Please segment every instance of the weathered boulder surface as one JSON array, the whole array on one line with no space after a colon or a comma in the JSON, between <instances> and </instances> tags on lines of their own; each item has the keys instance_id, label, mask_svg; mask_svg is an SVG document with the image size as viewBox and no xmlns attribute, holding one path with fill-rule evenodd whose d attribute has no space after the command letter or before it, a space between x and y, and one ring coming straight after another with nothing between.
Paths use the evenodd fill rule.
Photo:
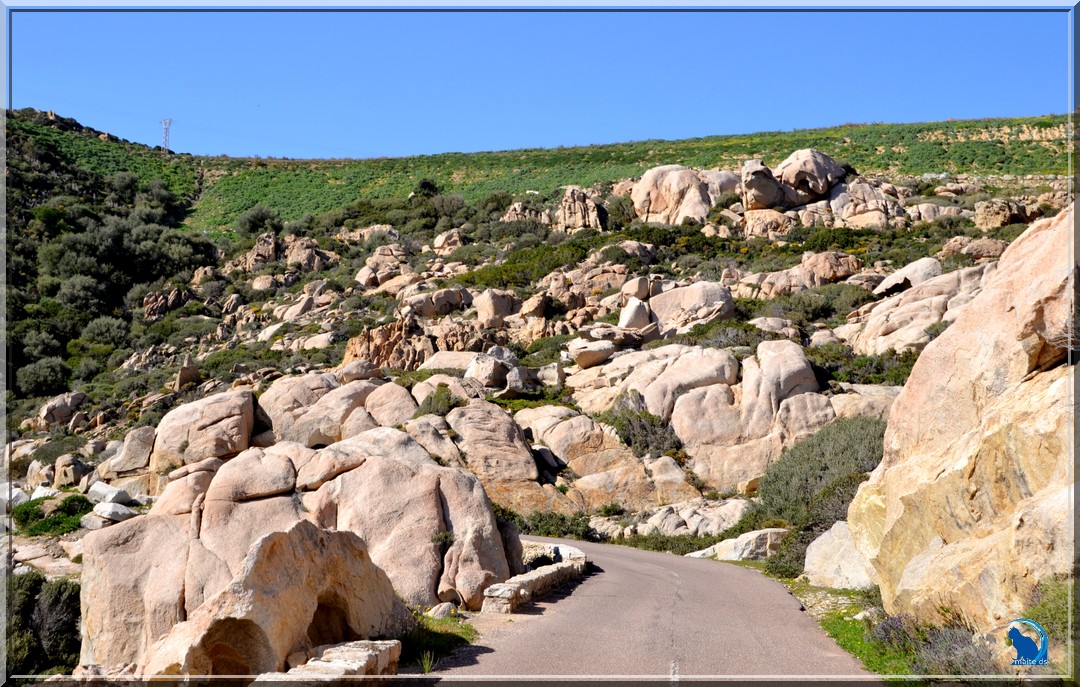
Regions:
<instances>
[{"instance_id":1,"label":"weathered boulder surface","mask_svg":"<svg viewBox=\"0 0 1080 687\"><path fill-rule=\"evenodd\" d=\"M486 492L476 476L455 468L439 466L409 435L391 428L378 428L329 446L298 471L298 488L305 493L303 500L312 520L325 527L354 532L367 542L373 561L389 575L396 592L410 604L430 606L439 601L454 601L476 610L482 602L483 588L510 575L501 539ZM451 532L453 541L446 549L432 537L441 532Z\"/></svg>"},{"instance_id":2,"label":"weathered boulder surface","mask_svg":"<svg viewBox=\"0 0 1080 687\"><path fill-rule=\"evenodd\" d=\"M555 214L555 229L572 233L584 229L593 229L600 230L604 229L606 220L606 212L589 194L578 186L568 186L565 191L563 197Z\"/></svg>"},{"instance_id":3,"label":"weathered boulder surface","mask_svg":"<svg viewBox=\"0 0 1080 687\"><path fill-rule=\"evenodd\" d=\"M965 211L961 207L952 205L943 205L935 203L918 203L920 204L910 205L905 207L905 211L911 222L929 222L943 217L960 216L971 215L971 211Z\"/></svg>"},{"instance_id":4,"label":"weathered boulder surface","mask_svg":"<svg viewBox=\"0 0 1080 687\"><path fill-rule=\"evenodd\" d=\"M719 560L762 560L779 550L780 545L788 530L784 528L767 528L746 533L736 538L724 540L710 547L712 556Z\"/></svg>"},{"instance_id":5,"label":"weathered boulder surface","mask_svg":"<svg viewBox=\"0 0 1080 687\"><path fill-rule=\"evenodd\" d=\"M1005 251L994 274L947 330L926 346L890 413L883 461L862 486L849 509L848 521L856 546L877 571L885 609L891 613L908 613L926 621L941 622L941 608L950 608L980 631L1002 627L1029 606L1034 585L1041 579L1072 570L1073 552L1068 500L1074 486L1072 473L1073 411L1069 390L1072 369L1065 363L1073 324L1075 273L1069 250L1074 211L1072 207L1053 219L1036 222Z\"/></svg>"},{"instance_id":6,"label":"weathered boulder surface","mask_svg":"<svg viewBox=\"0 0 1080 687\"><path fill-rule=\"evenodd\" d=\"M388 576L370 560L364 542L352 532L328 531L301 520L285 531L268 533L253 543L240 568L240 572L221 590L152 645L138 667L138 675L245 675L284 670L289 654L310 651L313 647L357 639L402 635L412 621L405 606L396 598Z\"/></svg>"},{"instance_id":7,"label":"weathered boulder surface","mask_svg":"<svg viewBox=\"0 0 1080 687\"><path fill-rule=\"evenodd\" d=\"M838 337L845 340L857 354L876 355L892 350L898 353L921 350L932 338L927 329L939 323L953 321L979 291L998 268L998 263L989 263L951 272L932 278L893 296L868 304L849 314L847 323L834 330Z\"/></svg>"},{"instance_id":8,"label":"weathered boulder surface","mask_svg":"<svg viewBox=\"0 0 1080 687\"><path fill-rule=\"evenodd\" d=\"M653 295L648 303L663 331L672 330L682 333L696 325L730 317L734 314L734 302L730 290L719 282L699 281L684 287L677 288Z\"/></svg>"},{"instance_id":9,"label":"weathered boulder surface","mask_svg":"<svg viewBox=\"0 0 1080 687\"><path fill-rule=\"evenodd\" d=\"M744 162L741 173L741 183L743 198L743 205L746 211L771 209L777 207L788 207L799 204L794 190L777 180L770 169L761 160L754 159Z\"/></svg>"},{"instance_id":10,"label":"weathered boulder surface","mask_svg":"<svg viewBox=\"0 0 1080 687\"><path fill-rule=\"evenodd\" d=\"M357 419L364 414L364 405L368 398L380 385L370 380L358 380L340 384L336 375L326 373L279 378L261 395L260 405L269 417L277 440L295 442L311 447L328 445L348 436L350 427L364 426L348 422L357 413Z\"/></svg>"},{"instance_id":11,"label":"weathered boulder surface","mask_svg":"<svg viewBox=\"0 0 1080 687\"><path fill-rule=\"evenodd\" d=\"M876 585L876 572L866 559L855 547L847 522L839 520L826 532L809 544L806 550L804 574L810 583L816 586L845 589L862 589Z\"/></svg>"},{"instance_id":12,"label":"weathered boulder surface","mask_svg":"<svg viewBox=\"0 0 1080 687\"><path fill-rule=\"evenodd\" d=\"M569 467L578 477L570 488L572 496L579 496L590 511L608 503L618 503L631 510L639 510L699 497L698 491L686 482L685 475L670 457L638 458L613 432L586 416L564 407L545 407L520 411L514 418L535 444L545 445L560 463Z\"/></svg>"},{"instance_id":13,"label":"weathered boulder surface","mask_svg":"<svg viewBox=\"0 0 1080 687\"><path fill-rule=\"evenodd\" d=\"M781 271L758 273L747 275L731 286L733 297L768 299L774 298L814 288L847 278L857 273L862 266L861 262L854 256L840 252L806 253L799 265Z\"/></svg>"},{"instance_id":14,"label":"weathered boulder surface","mask_svg":"<svg viewBox=\"0 0 1080 687\"><path fill-rule=\"evenodd\" d=\"M980 201L975 204L974 222L976 227L985 231L991 229L1005 226L1016 223L1029 223L1039 215L1037 209L1031 208L1022 203L1000 199L993 199L986 201Z\"/></svg>"},{"instance_id":15,"label":"weathered boulder surface","mask_svg":"<svg viewBox=\"0 0 1080 687\"><path fill-rule=\"evenodd\" d=\"M672 225L678 225L686 218L702 220L707 216L712 204L709 194L710 183L702 180L698 173L691 169L678 165L666 165L647 170L633 188L631 196L636 214L647 222Z\"/></svg>"},{"instance_id":16,"label":"weathered boulder surface","mask_svg":"<svg viewBox=\"0 0 1080 687\"><path fill-rule=\"evenodd\" d=\"M883 295L887 293L896 293L942 275L942 267L939 261L931 257L925 257L906 265L892 274L887 276L872 292L876 295Z\"/></svg>"},{"instance_id":17,"label":"weathered boulder surface","mask_svg":"<svg viewBox=\"0 0 1080 687\"><path fill-rule=\"evenodd\" d=\"M704 499L697 499L665 506L657 510L642 523L637 526L637 532L645 535L655 532L668 536L692 535L697 536L716 535L735 525L750 506L750 502L745 499L733 498L720 501L711 501Z\"/></svg>"},{"instance_id":18,"label":"weathered boulder surface","mask_svg":"<svg viewBox=\"0 0 1080 687\"><path fill-rule=\"evenodd\" d=\"M798 204L805 204L824 196L835 184L844 179L846 172L841 164L821 151L814 149L801 149L793 152L774 169L775 178L795 191Z\"/></svg>"},{"instance_id":19,"label":"weathered boulder surface","mask_svg":"<svg viewBox=\"0 0 1080 687\"><path fill-rule=\"evenodd\" d=\"M691 458L693 471L707 484L721 491L734 490L740 484L762 476L768 464L777 459L785 446L809 435L836 418L829 399L816 393L818 385L812 369L799 345L791 341L778 340L759 343L756 356L744 358L741 384L719 383L692 389L676 399L671 416L671 424Z\"/></svg>"},{"instance_id":20,"label":"weathered boulder surface","mask_svg":"<svg viewBox=\"0 0 1080 687\"><path fill-rule=\"evenodd\" d=\"M209 458L231 457L248 448L255 420L255 405L253 391L242 389L212 395L177 407L166 414L157 427L153 451L148 464L152 473L160 473L170 468L191 464Z\"/></svg>"},{"instance_id":21,"label":"weathered boulder surface","mask_svg":"<svg viewBox=\"0 0 1080 687\"><path fill-rule=\"evenodd\" d=\"M903 225L907 220L907 216L898 196L889 193L890 186L879 181L858 177L853 180L839 183L829 191L829 204L834 220L834 226L857 228L881 228Z\"/></svg>"},{"instance_id":22,"label":"weathered boulder surface","mask_svg":"<svg viewBox=\"0 0 1080 687\"><path fill-rule=\"evenodd\" d=\"M407 434L391 428L375 428L318 450L285 440L266 448L250 448L235 456L211 457L176 469L149 513L86 536L82 585L83 663L113 665L153 661L154 671L204 660L201 645L213 655L213 646L204 642L224 618L253 619L260 632L247 625L234 628L241 636L268 636L274 653L293 647L293 629L344 628L342 617L375 618L362 609L351 615L345 600L317 588L309 598L302 584L293 597L304 611L272 622L268 611L247 586L262 564L250 558L255 544L270 534L286 532L304 520L317 525L317 534L286 537L285 549L307 546L311 536L321 542L317 548L328 556L336 548L357 549L351 541L328 541L326 530L364 539L373 562L388 575L394 592L411 605L428 605L447 599L478 610L485 587L510 575L500 532L479 479L461 469L441 466ZM331 558L303 555L327 570L353 575ZM150 656L149 647L172 631L174 635ZM452 534L444 544L433 538L444 531ZM188 629L173 631L174 626L187 619ZM343 640L361 633L341 630ZM279 564L266 562L266 576ZM363 623L350 621L347 627L359 629ZM319 578L313 569L303 575Z\"/></svg>"},{"instance_id":23,"label":"weathered boulder surface","mask_svg":"<svg viewBox=\"0 0 1080 687\"><path fill-rule=\"evenodd\" d=\"M746 211L743 217L743 232L746 237L759 237L776 240L786 236L796 225L796 221L787 215L774 209L754 209Z\"/></svg>"}]
</instances>

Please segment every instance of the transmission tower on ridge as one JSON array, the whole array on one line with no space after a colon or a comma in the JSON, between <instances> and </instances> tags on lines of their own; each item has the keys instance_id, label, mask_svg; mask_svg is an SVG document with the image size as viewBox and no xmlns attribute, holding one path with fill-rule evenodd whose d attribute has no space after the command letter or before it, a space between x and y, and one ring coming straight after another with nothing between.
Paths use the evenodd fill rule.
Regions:
<instances>
[{"instance_id":1,"label":"transmission tower on ridge","mask_svg":"<svg viewBox=\"0 0 1080 687\"><path fill-rule=\"evenodd\" d=\"M163 126L163 134L162 155L167 156L169 152L169 130L172 122L171 118L166 118L160 122Z\"/></svg>"}]
</instances>

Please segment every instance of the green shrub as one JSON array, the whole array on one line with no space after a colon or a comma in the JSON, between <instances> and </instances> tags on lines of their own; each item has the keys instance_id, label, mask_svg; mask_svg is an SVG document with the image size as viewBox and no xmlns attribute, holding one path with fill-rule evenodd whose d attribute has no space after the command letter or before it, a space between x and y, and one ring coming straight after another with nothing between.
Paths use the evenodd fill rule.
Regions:
<instances>
[{"instance_id":1,"label":"green shrub","mask_svg":"<svg viewBox=\"0 0 1080 687\"><path fill-rule=\"evenodd\" d=\"M952 322L944 320L928 326L925 330L931 341L935 339L945 331Z\"/></svg>"},{"instance_id":2,"label":"green shrub","mask_svg":"<svg viewBox=\"0 0 1080 687\"><path fill-rule=\"evenodd\" d=\"M40 498L26 502L15 507L12 511L12 518L16 525L23 528L34 522L40 521L44 516L41 506L41 503L46 499Z\"/></svg>"},{"instance_id":3,"label":"green shrub","mask_svg":"<svg viewBox=\"0 0 1080 687\"><path fill-rule=\"evenodd\" d=\"M860 287L849 284L838 283L798 292L763 302L756 310L755 317L779 317L791 320L801 326L820 321L841 324L849 313L874 299L871 293Z\"/></svg>"},{"instance_id":4,"label":"green shrub","mask_svg":"<svg viewBox=\"0 0 1080 687\"><path fill-rule=\"evenodd\" d=\"M537 367L559 361L562 350L569 341L575 338L575 334L569 334L541 338L534 341L526 348L526 355L521 361L523 365Z\"/></svg>"},{"instance_id":5,"label":"green shrub","mask_svg":"<svg viewBox=\"0 0 1080 687\"><path fill-rule=\"evenodd\" d=\"M613 517L624 514L625 510L622 506L617 503L613 502L611 503L603 504L597 511L599 515L606 517Z\"/></svg>"},{"instance_id":6,"label":"green shrub","mask_svg":"<svg viewBox=\"0 0 1080 687\"><path fill-rule=\"evenodd\" d=\"M854 230L846 228L819 228L802 241L802 250L817 252L834 251L843 251L858 247L863 239L873 236L873 231Z\"/></svg>"},{"instance_id":7,"label":"green shrub","mask_svg":"<svg viewBox=\"0 0 1080 687\"><path fill-rule=\"evenodd\" d=\"M454 543L455 537L453 533L449 531L440 531L431 536L431 541L438 544L448 546Z\"/></svg>"},{"instance_id":8,"label":"green shrub","mask_svg":"<svg viewBox=\"0 0 1080 687\"><path fill-rule=\"evenodd\" d=\"M26 397L46 396L62 393L68 389L68 381L72 371L60 357L47 357L25 366L19 369L16 374L17 385L22 394Z\"/></svg>"},{"instance_id":9,"label":"green shrub","mask_svg":"<svg viewBox=\"0 0 1080 687\"><path fill-rule=\"evenodd\" d=\"M91 321L82 329L81 338L92 343L110 345L117 347L126 346L129 340L129 325L124 321L118 318L106 316L102 316Z\"/></svg>"},{"instance_id":10,"label":"green shrub","mask_svg":"<svg viewBox=\"0 0 1080 687\"><path fill-rule=\"evenodd\" d=\"M771 517L781 517L797 525L808 523L812 504L836 479L848 480L853 472L865 473L875 468L882 458L885 422L874 418L857 417L840 419L824 427L812 436L787 448L779 459L768 466L759 486L761 511Z\"/></svg>"},{"instance_id":11,"label":"green shrub","mask_svg":"<svg viewBox=\"0 0 1080 687\"><path fill-rule=\"evenodd\" d=\"M906 381L918 357L918 353L914 351L907 351L901 354L890 351L877 355L857 355L846 345L839 342L805 349L806 356L814 368L820 382L827 383L828 380L860 384L883 384L902 386Z\"/></svg>"},{"instance_id":12,"label":"green shrub","mask_svg":"<svg viewBox=\"0 0 1080 687\"><path fill-rule=\"evenodd\" d=\"M237 218L235 225L236 233L243 237L254 237L267 232L278 234L282 228L281 220L277 213L265 204L259 203L252 207Z\"/></svg>"},{"instance_id":13,"label":"green shrub","mask_svg":"<svg viewBox=\"0 0 1080 687\"><path fill-rule=\"evenodd\" d=\"M751 349L751 353L755 353L759 343L784 338L779 334L762 330L755 326L736 319L726 319L695 325L688 333L679 335L672 339L663 339L652 342L646 347L659 347L675 343L714 348L724 348L747 347Z\"/></svg>"},{"instance_id":14,"label":"green shrub","mask_svg":"<svg viewBox=\"0 0 1080 687\"><path fill-rule=\"evenodd\" d=\"M998 668L988 647L983 643L975 641L970 630L957 627L937 627L926 630L924 639L917 648L912 665L914 674L933 675L991 675L998 673Z\"/></svg>"},{"instance_id":15,"label":"green shrub","mask_svg":"<svg viewBox=\"0 0 1080 687\"><path fill-rule=\"evenodd\" d=\"M639 457L649 454L657 456L672 452L682 448L682 444L671 425L645 410L645 402L640 393L635 390L630 390L616 398L609 410L596 416L597 420L613 427L621 440Z\"/></svg>"},{"instance_id":16,"label":"green shrub","mask_svg":"<svg viewBox=\"0 0 1080 687\"><path fill-rule=\"evenodd\" d=\"M38 596L36 605L31 616L31 627L37 636L50 664L57 667L74 666L78 664L81 641L79 626L80 614L80 585L75 581L61 578L45 582Z\"/></svg>"},{"instance_id":17,"label":"green shrub","mask_svg":"<svg viewBox=\"0 0 1080 687\"><path fill-rule=\"evenodd\" d=\"M1045 630L1052 641L1063 642L1069 635L1069 602L1072 579L1043 578L1036 586L1031 606L1023 616L1039 623ZM1074 620L1072 625L1073 631L1072 641L1076 642L1076 636L1080 633L1080 629Z\"/></svg>"},{"instance_id":18,"label":"green shrub","mask_svg":"<svg viewBox=\"0 0 1080 687\"><path fill-rule=\"evenodd\" d=\"M407 389L411 390L415 384L436 375L446 375L458 378L463 377L463 371L454 369L419 369L407 372L402 370L384 370L385 374L393 379L394 383Z\"/></svg>"},{"instance_id":19,"label":"green shrub","mask_svg":"<svg viewBox=\"0 0 1080 687\"><path fill-rule=\"evenodd\" d=\"M795 578L802 574L805 566L805 552L810 543L820 534L816 531L804 530L796 530L788 533L785 537L776 553L768 557L765 561L765 569L769 574L786 578Z\"/></svg>"},{"instance_id":20,"label":"green shrub","mask_svg":"<svg viewBox=\"0 0 1080 687\"><path fill-rule=\"evenodd\" d=\"M537 511L526 517L498 504L493 504L493 509L497 522L514 524L521 534L554 537L565 537L596 542L599 538L597 534L589 525L589 516L584 514L569 516L558 513Z\"/></svg>"},{"instance_id":21,"label":"green shrub","mask_svg":"<svg viewBox=\"0 0 1080 687\"><path fill-rule=\"evenodd\" d=\"M684 535L668 536L655 530L645 535L637 534L613 539L612 543L653 551L670 552L676 555L681 555L705 549L723 540L726 536L704 536Z\"/></svg>"},{"instance_id":22,"label":"green shrub","mask_svg":"<svg viewBox=\"0 0 1080 687\"><path fill-rule=\"evenodd\" d=\"M790 527L778 552L766 560L766 570L772 574L785 577L796 577L804 570L806 546L837 522L846 519L847 509L866 473L875 468L882 458L885 422L872 418L859 417L841 419L821 429L814 435L787 448L779 460L769 465L759 484L759 497L736 524L719 535L721 539L733 538L748 532L769 527Z\"/></svg>"},{"instance_id":23,"label":"green shrub","mask_svg":"<svg viewBox=\"0 0 1080 687\"><path fill-rule=\"evenodd\" d=\"M449 388L446 384L439 384L435 390L429 394L419 406L413 417L418 418L424 415L433 414L444 417L452 410L465 404L464 400L452 394Z\"/></svg>"},{"instance_id":24,"label":"green shrub","mask_svg":"<svg viewBox=\"0 0 1080 687\"><path fill-rule=\"evenodd\" d=\"M36 460L45 465L52 465L59 456L69 453L76 453L85 446L86 441L83 436L68 434L64 431L54 431L50 436L48 441L40 446L29 455L26 463L27 467L31 461ZM13 476L25 478L26 470L25 466L20 474L16 474L13 467Z\"/></svg>"},{"instance_id":25,"label":"green shrub","mask_svg":"<svg viewBox=\"0 0 1080 687\"><path fill-rule=\"evenodd\" d=\"M65 579L47 580L39 571L10 576L7 592L7 646L6 667L9 674L29 674L70 673L78 663L81 638L79 630L80 610L80 588L77 582Z\"/></svg>"},{"instance_id":26,"label":"green shrub","mask_svg":"<svg viewBox=\"0 0 1080 687\"><path fill-rule=\"evenodd\" d=\"M83 495L73 494L64 498L52 514L46 517L41 505L45 499L32 500L13 509L12 516L22 533L31 536L47 535L56 536L77 530L80 526L80 518L93 510L93 505Z\"/></svg>"}]
</instances>

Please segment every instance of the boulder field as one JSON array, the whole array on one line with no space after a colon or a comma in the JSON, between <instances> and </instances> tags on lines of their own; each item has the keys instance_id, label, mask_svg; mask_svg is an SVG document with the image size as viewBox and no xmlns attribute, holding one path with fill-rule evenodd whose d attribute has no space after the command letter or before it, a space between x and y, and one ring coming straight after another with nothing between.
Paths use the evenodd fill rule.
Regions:
<instances>
[{"instance_id":1,"label":"boulder field","mask_svg":"<svg viewBox=\"0 0 1080 687\"><path fill-rule=\"evenodd\" d=\"M531 200L512 203L498 221L547 224L537 243L549 231L591 240L577 265L564 264L528 285L457 278L505 259L505 241L480 260L466 257L484 235L467 222L422 241L387 224L340 228L333 253L309 237L261 235L249 251L142 300L147 322L162 320L223 278L243 287L201 304L221 318L216 329L198 338L136 350L118 369L135 374L176 367L173 383L123 401L124 417L86 393L71 390L48 401L21 428L29 433L7 447L7 462L30 463L7 499L8 510L36 498L50 514L76 488L95 505L81 516L81 541L18 542L13 561L59 576L81 572L82 664L106 676L281 672L342 642L400 637L414 624L409 610L447 602L476 612L489 588L523 572L520 541L505 512L585 516L600 535L716 536L750 510L765 471L793 445L838 419L864 415L887 420L883 460L861 486L846 515L806 548L805 576L815 585L845 588L880 587L885 610L935 624L958 618L992 636L1030 607L1038 581L1071 574L1072 402L1076 269L1068 257L1075 210L1055 177L1052 196L950 202L985 190L968 177L930 191L926 178L894 183L860 174L817 150L807 148L772 167L751 159L734 172L662 165L611 188L567 186L546 210ZM864 355L872 364L908 364L919 357L904 387L836 381L824 367ZM694 554L732 560L766 558L793 532L786 525L748 532ZM680 231L724 240L684 256L641 224L684 225ZM80 452L30 461L61 429L93 437ZM251 344L291 358L288 366L256 368L241 350ZM227 373L199 373L208 356L237 348L240 361ZM631 222L639 240L603 239L609 219ZM813 320L789 304L825 301L834 310ZM910 259L895 265L867 242L883 241ZM359 329L354 319L367 308L384 314ZM893 231L928 221L913 238ZM1057 216L1014 229L1066 204ZM157 422L131 428L155 408Z\"/></svg>"}]
</instances>

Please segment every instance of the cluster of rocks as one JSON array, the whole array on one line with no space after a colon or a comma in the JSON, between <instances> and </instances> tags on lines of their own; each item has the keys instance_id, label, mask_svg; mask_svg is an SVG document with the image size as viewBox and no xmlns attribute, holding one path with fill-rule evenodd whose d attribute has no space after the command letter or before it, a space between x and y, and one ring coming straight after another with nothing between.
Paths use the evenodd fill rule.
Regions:
<instances>
[{"instance_id":1,"label":"cluster of rocks","mask_svg":"<svg viewBox=\"0 0 1080 687\"><path fill-rule=\"evenodd\" d=\"M809 544L803 576L814 586L855 589L879 586L887 614L908 614L923 622L939 624L960 618L979 634L1005 666L1014 654L1000 642L1012 620L1027 611L1037 582L1070 575L1073 558L1068 502L1075 485L1071 467L1072 417L1069 388L1072 371L1067 355L1075 346L1073 335L1076 268L1067 256L1074 213L1072 207L1054 219L1036 222L1004 252L998 267L982 276L982 283L945 332L926 347L888 414L884 459L861 486L847 516ZM785 529L753 531L691 555L731 560L765 558L777 549ZM613 531L610 517L593 525ZM664 518L677 522L673 511L660 510Z\"/></svg>"},{"instance_id":2,"label":"cluster of rocks","mask_svg":"<svg viewBox=\"0 0 1080 687\"><path fill-rule=\"evenodd\" d=\"M338 261L340 257L335 253L321 249L315 239L290 235L280 238L272 231L258 236L254 246L248 252L225 264L222 271L225 275L235 271L253 274L272 264L284 261L286 268L291 267L302 272L319 271L325 266Z\"/></svg>"}]
</instances>

